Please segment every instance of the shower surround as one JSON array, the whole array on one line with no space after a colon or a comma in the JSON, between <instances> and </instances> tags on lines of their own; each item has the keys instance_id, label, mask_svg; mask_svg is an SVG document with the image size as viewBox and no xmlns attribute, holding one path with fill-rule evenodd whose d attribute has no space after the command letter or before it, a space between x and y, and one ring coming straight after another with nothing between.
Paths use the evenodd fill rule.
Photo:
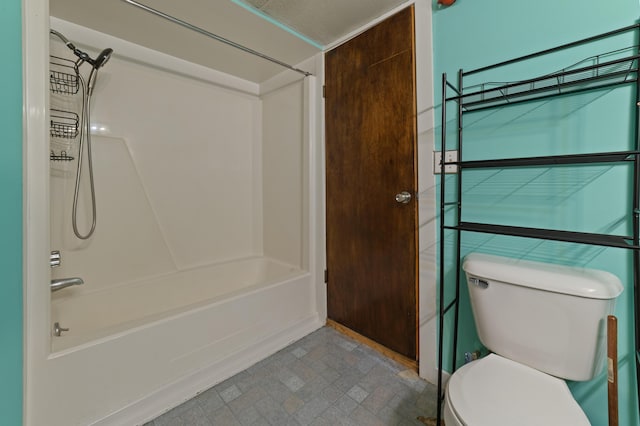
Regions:
<instances>
[{"instance_id":1,"label":"shower surround","mask_svg":"<svg viewBox=\"0 0 640 426\"><path fill-rule=\"evenodd\" d=\"M315 191L313 139L314 135L316 80L286 73L261 86L212 71L52 17L52 25L74 40L89 40L88 50L107 42L117 52L99 77L92 107L93 151L97 207L96 234L84 242L74 237L71 225L74 162L52 162L50 178L51 250L61 250L62 266L52 269L52 278L79 276L86 283L50 294L50 355L30 371L33 378L31 423L55 425L82 424L116 425L141 423L245 368L322 325L322 301L317 300L314 239L311 229ZM83 186L78 213L80 230L91 227L88 188ZM53 323L70 330L53 336ZM52 53L60 48L52 42Z\"/></svg>"}]
</instances>

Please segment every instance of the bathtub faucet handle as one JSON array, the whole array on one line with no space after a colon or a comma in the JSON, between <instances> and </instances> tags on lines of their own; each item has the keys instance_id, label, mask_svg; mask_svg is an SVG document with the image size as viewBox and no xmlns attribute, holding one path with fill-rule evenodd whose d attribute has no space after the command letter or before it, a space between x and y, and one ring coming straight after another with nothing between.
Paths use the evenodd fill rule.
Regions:
<instances>
[{"instance_id":1,"label":"bathtub faucet handle","mask_svg":"<svg viewBox=\"0 0 640 426\"><path fill-rule=\"evenodd\" d=\"M54 250L56 251L51 251L50 258L50 267L52 268L60 266L61 262L61 256L60 251Z\"/></svg>"}]
</instances>

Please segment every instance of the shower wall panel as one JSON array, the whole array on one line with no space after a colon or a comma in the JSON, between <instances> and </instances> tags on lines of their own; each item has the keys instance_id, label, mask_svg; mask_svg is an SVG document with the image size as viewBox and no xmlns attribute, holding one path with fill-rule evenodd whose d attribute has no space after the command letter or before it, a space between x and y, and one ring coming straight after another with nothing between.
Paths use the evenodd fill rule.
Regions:
<instances>
[{"instance_id":1,"label":"shower wall panel","mask_svg":"<svg viewBox=\"0 0 640 426\"><path fill-rule=\"evenodd\" d=\"M255 129L260 123L260 102L258 98L132 62L116 60L109 64L108 74L96 89L93 115L99 125L106 124L111 133L126 138L138 172L167 244L178 268L184 268L261 253L260 229L256 229L254 215L261 215L258 190L260 177L255 174L253 163L256 147L260 142ZM113 170L117 173L118 165L114 163Z\"/></svg>"},{"instance_id":2,"label":"shower wall panel","mask_svg":"<svg viewBox=\"0 0 640 426\"><path fill-rule=\"evenodd\" d=\"M129 153L125 140L118 138L93 136L93 147L95 186L98 197L98 225L94 234L89 240L81 241L74 236L70 220L73 195L73 172L64 171L65 164L55 163L51 177L51 215L52 247L62 251L62 261L60 266L52 271L56 278L78 276L84 279L85 285L68 289L54 294L55 298L69 297L98 291L122 283L171 272L176 269ZM84 233L90 228L90 198L85 185L78 208L79 228Z\"/></svg>"},{"instance_id":3,"label":"shower wall panel","mask_svg":"<svg viewBox=\"0 0 640 426\"><path fill-rule=\"evenodd\" d=\"M303 268L307 261L303 259L303 235L308 234L307 230L303 230L303 200L305 196L303 189L305 179L305 143L303 131L304 97L303 81L300 80L262 96L263 110L262 139L263 173L262 185L264 210L263 215L264 252L269 257Z\"/></svg>"},{"instance_id":4,"label":"shower wall panel","mask_svg":"<svg viewBox=\"0 0 640 426\"><path fill-rule=\"evenodd\" d=\"M74 236L71 224L71 211L76 162L52 162L51 185L52 250L61 250L63 259L62 266L53 271L55 277L82 276L87 285L64 291L64 297L98 290L143 278L204 265L263 254L262 239L261 102L259 97L121 58L116 55L100 72L92 102L93 153L97 196L97 226L95 236L83 242ZM91 223L90 199L85 168L78 212L79 231L86 233ZM52 140L52 148L67 149L71 155L77 156L77 140L62 141L67 145L58 147L59 141ZM65 46L52 42L52 53L65 54ZM52 102L70 102L52 94Z\"/></svg>"}]
</instances>

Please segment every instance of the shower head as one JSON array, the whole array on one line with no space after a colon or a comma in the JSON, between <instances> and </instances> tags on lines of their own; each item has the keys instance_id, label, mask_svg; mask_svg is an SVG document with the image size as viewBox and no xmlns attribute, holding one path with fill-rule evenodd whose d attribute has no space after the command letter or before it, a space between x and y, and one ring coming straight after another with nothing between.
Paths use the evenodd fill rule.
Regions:
<instances>
[{"instance_id":1,"label":"shower head","mask_svg":"<svg viewBox=\"0 0 640 426\"><path fill-rule=\"evenodd\" d=\"M88 63L92 65L95 70L105 65L110 58L112 53L113 53L113 49L109 48L103 50L96 58L97 59L92 59L87 53L79 49L70 41L66 37L56 30L50 29L50 33L55 35L62 40L65 45L81 60Z\"/></svg>"},{"instance_id":2,"label":"shower head","mask_svg":"<svg viewBox=\"0 0 640 426\"><path fill-rule=\"evenodd\" d=\"M90 59L90 58L86 61L88 62L96 69L98 69L105 65L109 60L113 52L113 49L109 48L105 48L96 58L97 59Z\"/></svg>"}]
</instances>

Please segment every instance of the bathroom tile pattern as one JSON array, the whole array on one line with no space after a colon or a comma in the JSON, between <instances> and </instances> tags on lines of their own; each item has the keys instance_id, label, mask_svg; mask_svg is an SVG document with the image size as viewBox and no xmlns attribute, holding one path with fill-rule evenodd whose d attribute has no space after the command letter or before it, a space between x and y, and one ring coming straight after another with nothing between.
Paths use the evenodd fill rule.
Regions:
<instances>
[{"instance_id":1,"label":"bathroom tile pattern","mask_svg":"<svg viewBox=\"0 0 640 426\"><path fill-rule=\"evenodd\" d=\"M328 327L323 327L246 370L203 392L192 399L158 417L143 426L238 426L250 425L293 426L328 426L425 425L416 418L420 416L435 416L436 404L436 388L419 378L416 373Z\"/></svg>"}]
</instances>

